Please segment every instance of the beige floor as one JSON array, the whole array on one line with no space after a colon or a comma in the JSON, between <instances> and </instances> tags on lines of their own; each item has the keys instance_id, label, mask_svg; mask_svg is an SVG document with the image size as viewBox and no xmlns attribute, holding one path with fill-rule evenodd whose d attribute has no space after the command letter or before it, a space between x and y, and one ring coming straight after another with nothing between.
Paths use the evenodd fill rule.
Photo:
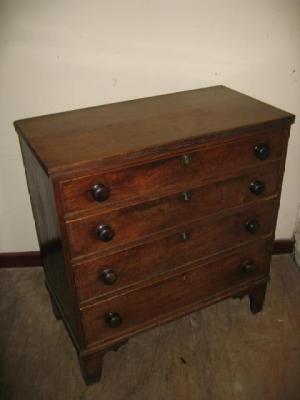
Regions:
<instances>
[{"instance_id":1,"label":"beige floor","mask_svg":"<svg viewBox=\"0 0 300 400\"><path fill-rule=\"evenodd\" d=\"M111 352L106 355L101 383L86 387L82 380L74 350L62 323L54 319L46 290L43 284L43 272L40 268L0 269L0 333L1 379L0 399L41 400L86 400L91 399L106 400L178 400L300 400L300 274L289 256L273 257L271 281L264 310L261 314L254 316L249 311L247 299L239 300L231 299L136 337L132 339L116 353Z\"/></svg>"}]
</instances>

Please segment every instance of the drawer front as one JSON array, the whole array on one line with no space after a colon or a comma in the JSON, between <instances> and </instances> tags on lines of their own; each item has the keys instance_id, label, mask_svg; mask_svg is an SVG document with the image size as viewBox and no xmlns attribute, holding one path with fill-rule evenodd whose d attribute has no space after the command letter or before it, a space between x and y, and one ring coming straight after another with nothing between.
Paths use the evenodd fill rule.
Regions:
<instances>
[{"instance_id":1,"label":"drawer front","mask_svg":"<svg viewBox=\"0 0 300 400\"><path fill-rule=\"evenodd\" d=\"M175 269L189 263L209 256L246 242L252 241L269 234L273 231L276 206L274 202L268 201L256 208L252 207L235 214L230 214L187 225L180 231L174 231L166 236L142 245L104 257L93 259L76 266L74 270L78 294L81 301L104 295L110 292L124 288L154 277L159 274ZM245 228L245 222L255 219L260 224L257 233L249 233ZM113 282L105 280L105 275L108 271L114 275ZM183 237L184 232L188 237Z\"/></svg>"},{"instance_id":2,"label":"drawer front","mask_svg":"<svg viewBox=\"0 0 300 400\"><path fill-rule=\"evenodd\" d=\"M256 135L244 139L240 139L221 145L203 148L199 150L143 165L105 173L98 172L89 176L83 177L62 182L62 195L65 214L85 210L101 210L107 207L121 207L127 202L133 199L159 198L164 193L177 190L181 191L187 188L196 186L201 182L208 182L220 176L232 175L243 168L251 166L264 164L269 160L277 159L281 157L286 138L282 131ZM269 151L260 153L265 159L260 159L255 151L256 146L266 145Z\"/></svg>"},{"instance_id":3,"label":"drawer front","mask_svg":"<svg viewBox=\"0 0 300 400\"><path fill-rule=\"evenodd\" d=\"M144 330L154 322L159 323L191 311L191 307L201 306L201 302L218 295L223 291L233 290L239 285L246 285L252 281L266 275L268 270L271 245L271 241L262 241L259 245L251 246L213 261L209 261L204 265L200 265L164 281L160 281L154 285L118 296L86 308L82 310L82 320L87 344L116 338L120 335L125 335L136 330Z\"/></svg>"},{"instance_id":4,"label":"drawer front","mask_svg":"<svg viewBox=\"0 0 300 400\"><path fill-rule=\"evenodd\" d=\"M202 187L184 191L171 196L121 209L114 212L102 213L89 217L67 222L67 230L73 257L87 253L105 250L138 240L162 230L184 224L210 214L216 213L224 209L249 203L261 198L267 197L276 194L278 187L280 166L279 162L269 164L264 168L260 167L237 178L233 178ZM109 227L113 232L113 238L108 242L102 241L106 238L100 235L104 227Z\"/></svg>"}]
</instances>

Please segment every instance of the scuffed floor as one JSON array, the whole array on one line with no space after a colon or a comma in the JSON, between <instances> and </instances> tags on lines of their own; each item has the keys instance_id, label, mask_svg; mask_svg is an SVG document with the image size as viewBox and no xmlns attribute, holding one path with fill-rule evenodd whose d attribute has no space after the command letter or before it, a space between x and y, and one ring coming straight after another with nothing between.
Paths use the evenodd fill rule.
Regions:
<instances>
[{"instance_id":1,"label":"scuffed floor","mask_svg":"<svg viewBox=\"0 0 300 400\"><path fill-rule=\"evenodd\" d=\"M271 279L263 312L255 316L250 313L247 297L240 301L231 299L133 338L117 352L109 352L105 357L101 383L86 387L82 380L75 352L62 323L54 318L46 290L44 286L43 272L40 268L0 269L0 333L1 379L0 400L95 400L212 400L300 400L300 274L290 256L275 256L272 262Z\"/></svg>"}]
</instances>

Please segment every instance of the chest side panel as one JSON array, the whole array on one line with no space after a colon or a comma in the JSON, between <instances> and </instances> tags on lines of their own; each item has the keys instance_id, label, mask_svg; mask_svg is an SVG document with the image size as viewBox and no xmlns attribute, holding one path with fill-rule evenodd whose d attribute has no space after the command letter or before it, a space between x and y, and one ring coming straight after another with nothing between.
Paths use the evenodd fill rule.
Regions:
<instances>
[{"instance_id":1,"label":"chest side panel","mask_svg":"<svg viewBox=\"0 0 300 400\"><path fill-rule=\"evenodd\" d=\"M69 326L72 335L75 342L80 341L80 335L77 322L74 300L70 287L71 283L71 271L68 271L65 260L55 202L55 198L52 183L43 170L24 140L20 136L20 143L26 175L27 182L36 228L46 280L46 284L52 295L58 304L66 322Z\"/></svg>"}]
</instances>

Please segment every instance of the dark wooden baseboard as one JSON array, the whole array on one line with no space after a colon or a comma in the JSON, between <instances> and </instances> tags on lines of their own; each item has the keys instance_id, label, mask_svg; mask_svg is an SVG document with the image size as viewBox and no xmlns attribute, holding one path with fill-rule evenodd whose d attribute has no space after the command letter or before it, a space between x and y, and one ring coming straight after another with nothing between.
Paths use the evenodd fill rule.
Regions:
<instances>
[{"instance_id":1,"label":"dark wooden baseboard","mask_svg":"<svg viewBox=\"0 0 300 400\"><path fill-rule=\"evenodd\" d=\"M4 253L0 253L0 268L25 267L31 267L42 266L41 258L40 256L40 252L38 251L30 251L28 252L18 252Z\"/></svg>"},{"instance_id":2,"label":"dark wooden baseboard","mask_svg":"<svg viewBox=\"0 0 300 400\"><path fill-rule=\"evenodd\" d=\"M275 240L273 248L273 255L286 254L288 254L293 253L295 244L295 239L293 238L289 239L285 239Z\"/></svg>"},{"instance_id":3,"label":"dark wooden baseboard","mask_svg":"<svg viewBox=\"0 0 300 400\"><path fill-rule=\"evenodd\" d=\"M40 252L36 251L29 251L31 252L0 253L0 268L26 267L38 267L42 266L41 258L40 256ZM285 254L289 254L293 252L295 243L294 238L288 239L275 240L273 250L273 255Z\"/></svg>"}]
</instances>

